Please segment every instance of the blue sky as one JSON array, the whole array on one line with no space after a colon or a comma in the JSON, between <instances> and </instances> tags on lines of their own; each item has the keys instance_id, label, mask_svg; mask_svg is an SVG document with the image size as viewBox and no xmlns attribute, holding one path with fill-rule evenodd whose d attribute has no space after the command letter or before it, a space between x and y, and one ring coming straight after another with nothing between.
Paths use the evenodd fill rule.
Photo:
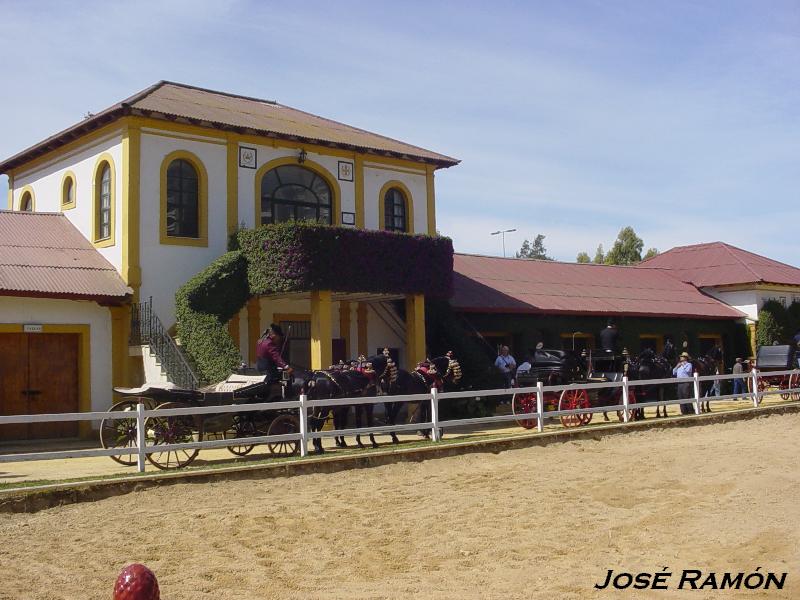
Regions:
<instances>
[{"instance_id":1,"label":"blue sky","mask_svg":"<svg viewBox=\"0 0 800 600\"><path fill-rule=\"evenodd\" d=\"M500 255L500 240L488 234L497 229L517 228L505 239L509 251L541 232L552 256L571 262L581 249L593 254L599 242L608 248L621 227L631 224L647 245L663 250L676 245L722 240L792 264L798 264L800 207L800 1L694 1L448 2L287 2L198 1L46 3L0 0L0 55L5 58L0 94L0 156L6 157L162 78L270 99L461 158L463 164L437 173L438 225L460 251ZM1 177L0 198L5 198L6 179Z\"/></svg>"}]
</instances>

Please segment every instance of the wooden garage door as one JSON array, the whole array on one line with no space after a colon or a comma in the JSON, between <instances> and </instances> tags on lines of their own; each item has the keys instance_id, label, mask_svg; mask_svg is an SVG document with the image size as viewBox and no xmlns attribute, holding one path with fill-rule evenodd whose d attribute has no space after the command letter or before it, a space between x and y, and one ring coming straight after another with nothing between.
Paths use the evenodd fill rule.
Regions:
<instances>
[{"instance_id":1,"label":"wooden garage door","mask_svg":"<svg viewBox=\"0 0 800 600\"><path fill-rule=\"evenodd\" d=\"M0 333L0 415L78 412L78 358L79 334L46 334ZM35 439L78 436L78 422L54 422L0 426L0 440Z\"/></svg>"}]
</instances>

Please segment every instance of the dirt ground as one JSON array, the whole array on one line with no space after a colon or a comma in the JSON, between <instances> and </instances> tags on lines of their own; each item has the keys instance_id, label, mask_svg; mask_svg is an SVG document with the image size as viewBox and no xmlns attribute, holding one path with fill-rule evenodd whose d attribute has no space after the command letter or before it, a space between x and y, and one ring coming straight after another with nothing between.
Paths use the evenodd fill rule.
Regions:
<instances>
[{"instance_id":1,"label":"dirt ground","mask_svg":"<svg viewBox=\"0 0 800 600\"><path fill-rule=\"evenodd\" d=\"M0 514L0 599L111 599L115 577L126 563L143 562L156 571L164 600L284 598L538 598L544 599L629 598L800 597L800 471L797 467L800 414L681 429L654 430L506 452L405 463L329 475L308 475L287 479L179 485L29 514ZM595 591L593 585L604 580L607 569L656 572L665 566L677 574L683 569L723 572L789 572L784 590L714 592L677 590L678 574L671 579L670 591Z\"/></svg>"}]
</instances>

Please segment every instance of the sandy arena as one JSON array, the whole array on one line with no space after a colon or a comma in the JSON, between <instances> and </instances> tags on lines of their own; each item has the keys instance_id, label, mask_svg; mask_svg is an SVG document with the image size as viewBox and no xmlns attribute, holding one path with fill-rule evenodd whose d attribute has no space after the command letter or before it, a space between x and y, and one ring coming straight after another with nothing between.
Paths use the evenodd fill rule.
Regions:
<instances>
[{"instance_id":1,"label":"sandy arena","mask_svg":"<svg viewBox=\"0 0 800 600\"><path fill-rule=\"evenodd\" d=\"M156 571L164 600L296 598L626 598L800 598L800 471L797 467L800 414L721 424L612 436L599 441L580 441L489 455L471 455L326 475L299 476L291 479L180 485L29 514L0 514L0 599L110 599L115 577L128 562L143 562ZM666 566L674 572L692 568L720 572L789 572L784 590L714 592L677 590L677 574L669 591L594 591L593 585L604 580L607 569L656 572Z\"/></svg>"}]
</instances>

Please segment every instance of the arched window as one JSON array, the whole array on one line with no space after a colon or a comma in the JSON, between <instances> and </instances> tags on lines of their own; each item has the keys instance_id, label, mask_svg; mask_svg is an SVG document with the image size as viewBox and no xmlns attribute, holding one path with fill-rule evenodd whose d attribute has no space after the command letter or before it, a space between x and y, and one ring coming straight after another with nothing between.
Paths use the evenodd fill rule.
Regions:
<instances>
[{"instance_id":1,"label":"arched window","mask_svg":"<svg viewBox=\"0 0 800 600\"><path fill-rule=\"evenodd\" d=\"M407 200L404 193L398 188L392 187L385 192L384 199L384 229L390 231L407 232Z\"/></svg>"},{"instance_id":2,"label":"arched window","mask_svg":"<svg viewBox=\"0 0 800 600\"><path fill-rule=\"evenodd\" d=\"M64 176L62 184L62 197L61 199L62 209L74 208L75 204L75 198L76 188L74 176L70 173L69 173Z\"/></svg>"},{"instance_id":3,"label":"arched window","mask_svg":"<svg viewBox=\"0 0 800 600\"><path fill-rule=\"evenodd\" d=\"M96 184L97 201L96 228L96 240L105 240L111 238L112 232L112 185L111 168L108 162L104 162L98 172Z\"/></svg>"},{"instance_id":4,"label":"arched window","mask_svg":"<svg viewBox=\"0 0 800 600\"><path fill-rule=\"evenodd\" d=\"M308 168L297 165L282 165L268 171L261 180L261 197L260 224L277 223L295 220L305 220L331 224L332 220L332 194L330 186L324 178Z\"/></svg>"},{"instance_id":5,"label":"arched window","mask_svg":"<svg viewBox=\"0 0 800 600\"><path fill-rule=\"evenodd\" d=\"M25 191L20 200L20 211L27 212L33 212L33 198L31 192Z\"/></svg>"},{"instance_id":6,"label":"arched window","mask_svg":"<svg viewBox=\"0 0 800 600\"><path fill-rule=\"evenodd\" d=\"M199 178L197 170L188 160L178 159L171 162L167 170L166 232L167 236L174 237L199 238Z\"/></svg>"}]
</instances>

